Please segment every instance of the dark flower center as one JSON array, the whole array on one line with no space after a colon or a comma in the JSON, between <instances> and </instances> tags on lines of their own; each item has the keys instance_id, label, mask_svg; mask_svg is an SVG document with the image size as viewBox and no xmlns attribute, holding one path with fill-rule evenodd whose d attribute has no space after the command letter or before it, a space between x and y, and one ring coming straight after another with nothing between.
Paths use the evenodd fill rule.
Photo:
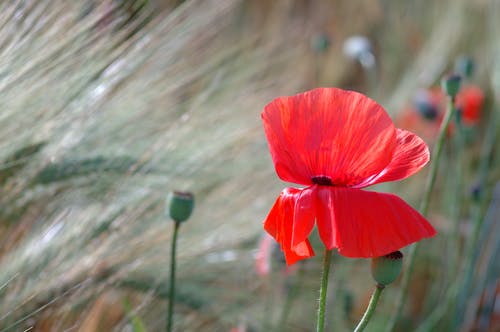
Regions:
<instances>
[{"instance_id":1,"label":"dark flower center","mask_svg":"<svg viewBox=\"0 0 500 332\"><path fill-rule=\"evenodd\" d=\"M402 252L398 251L396 251L384 256L385 258L393 260L398 260L403 258L403 256Z\"/></svg>"},{"instance_id":2,"label":"dark flower center","mask_svg":"<svg viewBox=\"0 0 500 332\"><path fill-rule=\"evenodd\" d=\"M311 178L311 181L315 184L327 186L333 186L333 184L331 178L327 176L315 176Z\"/></svg>"},{"instance_id":3,"label":"dark flower center","mask_svg":"<svg viewBox=\"0 0 500 332\"><path fill-rule=\"evenodd\" d=\"M177 191L173 191L173 194L178 197L184 199L193 199L194 195L192 193L188 192Z\"/></svg>"}]
</instances>

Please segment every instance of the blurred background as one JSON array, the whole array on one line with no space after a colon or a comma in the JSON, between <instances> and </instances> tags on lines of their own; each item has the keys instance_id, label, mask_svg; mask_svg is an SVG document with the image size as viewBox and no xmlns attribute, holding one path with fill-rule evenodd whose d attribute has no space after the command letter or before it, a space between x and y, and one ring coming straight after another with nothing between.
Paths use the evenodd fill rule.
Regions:
<instances>
[{"instance_id":1,"label":"blurred background","mask_svg":"<svg viewBox=\"0 0 500 332\"><path fill-rule=\"evenodd\" d=\"M192 218L179 229L175 331L313 331L320 275L320 256L286 268L280 252L263 234L262 221L285 185L275 174L260 121L261 108L276 96L293 94L320 86L333 86L360 91L383 104L398 126L417 132L433 147L439 116L428 116L442 111L442 102L423 97L445 74L459 69L465 55L475 60L474 70L465 83L482 89L481 110L468 130L465 144L447 143L431 205L430 220L440 234L421 243L410 285L409 296L395 331L500 331L499 264L500 242L500 187L494 188L500 177L498 144L499 118L495 95L500 96L500 4L497 0L456 0L424 1L191 0L5 0L0 5L0 331L162 331L165 324L172 222L165 214L165 198L171 190L193 191L197 201ZM364 311L374 284L370 275L369 260L344 258L335 253L330 278L327 331L350 331ZM374 189L394 192L418 209L429 167L401 183L383 184ZM385 290L368 331L386 331L402 284L399 280ZM317 254L322 248L313 234Z\"/></svg>"}]
</instances>

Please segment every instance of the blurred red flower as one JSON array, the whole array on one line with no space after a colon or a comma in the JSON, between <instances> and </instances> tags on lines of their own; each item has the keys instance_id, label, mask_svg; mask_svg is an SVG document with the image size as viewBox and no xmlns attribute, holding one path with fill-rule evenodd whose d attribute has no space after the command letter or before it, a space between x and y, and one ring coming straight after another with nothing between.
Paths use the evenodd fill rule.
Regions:
<instances>
[{"instance_id":1,"label":"blurred red flower","mask_svg":"<svg viewBox=\"0 0 500 332\"><path fill-rule=\"evenodd\" d=\"M270 236L265 232L264 235L259 242L258 250L255 257L255 264L256 272L260 277L265 276L269 274L271 267L271 258L272 254L273 244L276 244Z\"/></svg>"},{"instance_id":2,"label":"blurred red flower","mask_svg":"<svg viewBox=\"0 0 500 332\"><path fill-rule=\"evenodd\" d=\"M264 228L281 246L288 265L314 255L308 237L316 223L321 240L328 249L337 248L340 254L349 257L373 257L382 256L424 238L433 236L436 232L426 219L400 198L391 194L366 191L360 189L377 183L403 179L419 171L429 161L429 152L425 143L417 136L410 132L396 128L383 108L375 102L360 93L333 88L318 88L298 95L278 98L267 105L261 115L271 155L277 174L282 180L306 186L305 188L286 188L281 193L264 222Z\"/></svg>"},{"instance_id":3,"label":"blurred red flower","mask_svg":"<svg viewBox=\"0 0 500 332\"><path fill-rule=\"evenodd\" d=\"M484 100L484 94L482 90L478 87L473 85L468 85L463 87L457 95L456 105L457 109L461 110L462 120L465 126L471 126L476 125L480 121L481 115L481 111L483 106Z\"/></svg>"}]
</instances>

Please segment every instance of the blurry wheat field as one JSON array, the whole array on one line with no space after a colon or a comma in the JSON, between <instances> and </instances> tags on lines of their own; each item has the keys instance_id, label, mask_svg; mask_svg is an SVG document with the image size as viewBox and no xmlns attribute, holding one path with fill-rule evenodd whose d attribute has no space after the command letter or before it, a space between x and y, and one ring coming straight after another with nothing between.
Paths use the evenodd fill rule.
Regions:
<instances>
[{"instance_id":1,"label":"blurry wheat field","mask_svg":"<svg viewBox=\"0 0 500 332\"><path fill-rule=\"evenodd\" d=\"M166 195L173 190L193 191L197 200L192 218L180 228L175 331L227 331L242 325L249 331L271 331L284 305L284 296L296 279L300 285L285 331L312 331L319 283L319 256L300 265L299 272L285 278L279 265L265 278L256 277L254 258L258 242L263 233L262 222L284 184L275 175L260 121L261 108L276 96L293 94L318 86L333 86L358 90L378 100L395 119L417 88L435 85L460 54L469 54L478 61L476 81L487 90L488 104L480 130L486 132L491 114L498 111L493 97L500 92L500 5L497 0L399 1L351 1L135 0L8 0L0 4L0 331L132 331L133 317L140 318L148 331L162 331L165 323L169 254L172 225L164 213ZM423 244L404 318L414 327L432 312L448 279L439 268L445 263L446 236L453 223L441 200L433 201L431 220L441 234ZM329 300L328 330L349 331L365 309L372 285L367 262L335 256ZM375 85L359 65L342 54L343 40L357 33L372 39L378 67ZM395 192L416 207L423 190L426 171L411 179L378 187ZM382 331L393 309L398 283L385 293L370 331ZM487 198L483 211L493 199L493 187L499 179L499 147L495 144L485 179ZM481 149L481 142L467 150L471 167L465 170L464 181L472 186ZM498 253L499 236L484 237L484 260L478 259L478 269ZM310 45L320 36L328 36L330 47L321 52ZM467 332L474 323L476 306L469 309L462 327ZM448 191L445 175L438 179L439 193ZM499 230L498 219L487 234Z\"/></svg>"}]
</instances>

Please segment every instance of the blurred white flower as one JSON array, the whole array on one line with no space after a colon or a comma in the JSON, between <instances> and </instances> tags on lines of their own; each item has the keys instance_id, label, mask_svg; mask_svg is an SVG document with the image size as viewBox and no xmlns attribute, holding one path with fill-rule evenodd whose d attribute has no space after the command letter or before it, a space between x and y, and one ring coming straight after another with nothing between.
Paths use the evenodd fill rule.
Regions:
<instances>
[{"instance_id":1,"label":"blurred white flower","mask_svg":"<svg viewBox=\"0 0 500 332\"><path fill-rule=\"evenodd\" d=\"M344 41L343 47L343 51L346 56L359 62L365 68L373 68L375 65L375 57L372 50L372 46L370 40L363 36L355 35L348 38Z\"/></svg>"}]
</instances>

